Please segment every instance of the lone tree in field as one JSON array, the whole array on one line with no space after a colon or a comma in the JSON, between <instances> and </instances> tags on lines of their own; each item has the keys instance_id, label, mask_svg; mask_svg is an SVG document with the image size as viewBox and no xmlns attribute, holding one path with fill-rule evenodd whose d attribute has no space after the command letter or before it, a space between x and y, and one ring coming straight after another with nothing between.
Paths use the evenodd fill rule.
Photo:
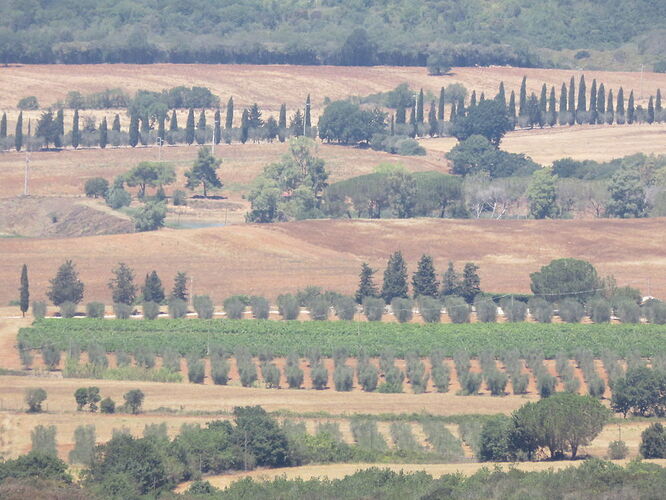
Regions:
<instances>
[{"instance_id":1,"label":"lone tree in field","mask_svg":"<svg viewBox=\"0 0 666 500\"><path fill-rule=\"evenodd\" d=\"M413 293L414 299L423 296L436 297L438 293L439 284L434 266L432 257L424 254L420 259L417 266L417 271L414 273L412 281Z\"/></svg>"},{"instance_id":2,"label":"lone tree in field","mask_svg":"<svg viewBox=\"0 0 666 500\"><path fill-rule=\"evenodd\" d=\"M139 199L144 199L147 187L156 187L171 184L175 179L175 173L173 167L161 162L144 161L140 163L125 174L124 179L128 187L139 187L138 195Z\"/></svg>"},{"instance_id":3,"label":"lone tree in field","mask_svg":"<svg viewBox=\"0 0 666 500\"><path fill-rule=\"evenodd\" d=\"M128 411L132 414L137 414L141 412L141 407L144 400L144 393L138 389L128 391L123 397L125 401L125 405Z\"/></svg>"},{"instance_id":4,"label":"lone tree in field","mask_svg":"<svg viewBox=\"0 0 666 500\"><path fill-rule=\"evenodd\" d=\"M187 180L186 187L190 189L194 189L200 185L203 185L203 197L207 198L208 188L222 188L222 184L217 175L216 170L220 167L221 161L213 156L208 147L200 147L197 158L192 168L185 172Z\"/></svg>"},{"instance_id":5,"label":"lone tree in field","mask_svg":"<svg viewBox=\"0 0 666 500\"><path fill-rule=\"evenodd\" d=\"M407 267L401 252L397 251L388 259L387 267L384 273L384 278L381 295L386 304L390 304L393 299L397 297L404 298L408 298Z\"/></svg>"},{"instance_id":6,"label":"lone tree in field","mask_svg":"<svg viewBox=\"0 0 666 500\"><path fill-rule=\"evenodd\" d=\"M143 302L150 302L161 303L165 298L165 292L161 280L154 269L150 274L146 274L145 280L145 284L142 290Z\"/></svg>"},{"instance_id":7,"label":"lone tree in field","mask_svg":"<svg viewBox=\"0 0 666 500\"><path fill-rule=\"evenodd\" d=\"M530 274L531 282L531 289L534 294L552 302L556 302L565 298L572 298L582 302L595 295L601 286L601 281L594 266L586 261L570 258L564 258L551 261L547 266L543 266L540 271Z\"/></svg>"},{"instance_id":8,"label":"lone tree in field","mask_svg":"<svg viewBox=\"0 0 666 500\"><path fill-rule=\"evenodd\" d=\"M359 286L354 298L358 304L362 304L366 297L377 297L379 294L373 278L375 271L368 264L364 262L361 267L361 271L359 275Z\"/></svg>"},{"instance_id":9,"label":"lone tree in field","mask_svg":"<svg viewBox=\"0 0 666 500\"><path fill-rule=\"evenodd\" d=\"M65 302L71 302L77 304L82 301L84 293L84 284L79 280L77 272L74 265L70 259L61 265L55 277L49 281L50 285L46 295L56 307Z\"/></svg>"},{"instance_id":10,"label":"lone tree in field","mask_svg":"<svg viewBox=\"0 0 666 500\"><path fill-rule=\"evenodd\" d=\"M20 309L24 318L29 308L29 286L27 265L25 263L22 268L21 276L20 281Z\"/></svg>"},{"instance_id":11,"label":"lone tree in field","mask_svg":"<svg viewBox=\"0 0 666 500\"><path fill-rule=\"evenodd\" d=\"M113 270L114 277L109 281L108 285L112 292L113 304L121 304L132 305L136 298L137 287L134 283L134 274L133 270L123 263L119 263L118 267Z\"/></svg>"},{"instance_id":12,"label":"lone tree in field","mask_svg":"<svg viewBox=\"0 0 666 500\"><path fill-rule=\"evenodd\" d=\"M186 302L188 300L187 281L187 276L185 272L177 272L174 281L174 286L170 296L172 299L176 299L181 300Z\"/></svg>"}]
</instances>

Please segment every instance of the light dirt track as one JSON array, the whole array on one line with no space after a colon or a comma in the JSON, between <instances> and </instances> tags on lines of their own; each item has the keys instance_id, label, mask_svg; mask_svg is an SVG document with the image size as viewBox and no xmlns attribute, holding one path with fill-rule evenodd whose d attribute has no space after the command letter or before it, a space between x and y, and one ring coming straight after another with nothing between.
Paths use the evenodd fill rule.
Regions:
<instances>
[{"instance_id":1,"label":"light dirt track","mask_svg":"<svg viewBox=\"0 0 666 500\"><path fill-rule=\"evenodd\" d=\"M237 225L228 227L89 237L76 239L0 239L0 279L9 285L0 289L0 304L15 299L21 265L28 263L33 300L44 298L48 283L64 260L73 259L86 286L84 302L95 300L109 303L108 281L113 267L122 261L133 267L139 277L155 269L168 284L177 270L185 270L194 280L194 294L209 294L217 305L232 294L260 294L274 299L277 295L313 285L351 294L356 288L361 261L367 261L381 273L390 254L402 249L411 274L423 252L432 255L438 272L443 272L449 260L455 262L460 270L465 262L474 262L480 266L481 285L484 290L507 293L529 292L529 274L556 258L571 257L590 260L602 275L614 274L619 285L632 285L659 297L666 297L666 219L651 218L638 220L525 220L515 221L415 219L407 220L316 220L268 225Z\"/></svg>"}]
</instances>

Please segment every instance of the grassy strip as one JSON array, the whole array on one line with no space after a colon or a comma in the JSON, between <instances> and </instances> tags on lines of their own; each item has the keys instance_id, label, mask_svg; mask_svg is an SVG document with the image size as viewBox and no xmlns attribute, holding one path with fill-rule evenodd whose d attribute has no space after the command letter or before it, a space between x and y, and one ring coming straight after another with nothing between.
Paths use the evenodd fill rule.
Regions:
<instances>
[{"instance_id":1,"label":"grassy strip","mask_svg":"<svg viewBox=\"0 0 666 500\"><path fill-rule=\"evenodd\" d=\"M115 368L105 368L97 367L91 364L79 364L67 363L63 371L63 377L68 378L90 378L110 380L126 380L139 381L162 382L182 382L182 377L179 373L175 373L164 368L156 369L149 369L133 366L126 366Z\"/></svg>"}]
</instances>

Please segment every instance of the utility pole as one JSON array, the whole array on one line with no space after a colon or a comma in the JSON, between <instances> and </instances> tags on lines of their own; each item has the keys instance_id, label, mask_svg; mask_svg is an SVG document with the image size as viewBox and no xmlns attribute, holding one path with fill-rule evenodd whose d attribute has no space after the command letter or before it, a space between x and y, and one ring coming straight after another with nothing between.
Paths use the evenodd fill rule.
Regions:
<instances>
[{"instance_id":1,"label":"utility pole","mask_svg":"<svg viewBox=\"0 0 666 500\"><path fill-rule=\"evenodd\" d=\"M28 196L29 194L29 173L30 157L30 153L26 150L25 159L24 181L24 196Z\"/></svg>"}]
</instances>

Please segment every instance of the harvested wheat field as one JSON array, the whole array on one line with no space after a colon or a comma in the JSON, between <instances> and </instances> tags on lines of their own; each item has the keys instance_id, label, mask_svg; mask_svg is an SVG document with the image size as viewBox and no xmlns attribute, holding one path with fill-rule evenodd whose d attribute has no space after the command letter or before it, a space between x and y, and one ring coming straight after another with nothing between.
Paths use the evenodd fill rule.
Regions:
<instances>
[{"instance_id":1,"label":"harvested wheat field","mask_svg":"<svg viewBox=\"0 0 666 500\"><path fill-rule=\"evenodd\" d=\"M187 271L193 280L192 294L209 294L217 304L234 293L259 294L272 298L313 284L345 293L354 293L361 261L381 270L392 252L402 250L412 271L422 253L431 254L440 273L450 260L461 266L470 260L480 265L481 287L487 291L516 293L529 291L529 274L556 258L572 257L590 260L602 275L613 274L620 285L630 285L657 296L666 296L666 218L652 218L637 220L452 220L430 219L393 220L315 220L267 225L245 225L187 230L162 230L158 232L86 237L78 239L0 239L0 279L6 283L18 283L17 271L24 262L29 265L32 299L43 299L50 278L65 259L73 259L86 286L85 301L111 302L107 285L113 267L122 261L133 267L140 277L154 269L167 281L178 270ZM0 289L0 304L16 298L15 286Z\"/></svg>"}]
</instances>

